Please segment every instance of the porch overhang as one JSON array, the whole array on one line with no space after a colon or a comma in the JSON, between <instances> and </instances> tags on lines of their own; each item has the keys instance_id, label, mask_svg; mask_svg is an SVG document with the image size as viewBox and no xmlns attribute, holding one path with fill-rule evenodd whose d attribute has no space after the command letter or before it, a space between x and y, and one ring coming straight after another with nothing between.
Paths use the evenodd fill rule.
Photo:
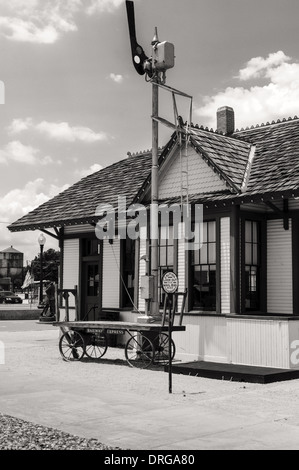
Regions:
<instances>
[{"instance_id":1,"label":"porch overhang","mask_svg":"<svg viewBox=\"0 0 299 470\"><path fill-rule=\"evenodd\" d=\"M271 202L277 200L285 200L299 197L299 188L280 191L273 191L264 193L254 192L244 194L240 193L238 194L233 194L230 192L213 193L198 195L189 195L189 204L202 204L206 208L224 208L251 203L262 203ZM180 197L175 197L173 198L165 199L158 201L161 203L171 205L171 204L180 203Z\"/></svg>"},{"instance_id":2,"label":"porch overhang","mask_svg":"<svg viewBox=\"0 0 299 470\"><path fill-rule=\"evenodd\" d=\"M251 203L265 203L281 200L285 200L295 198L299 198L299 188L280 191L272 191L264 193L257 192L233 194L229 191L225 192L204 194L189 195L189 204L203 204L204 208L209 209L215 208L222 209L233 207L235 205L241 205ZM81 225L88 224L94 226L102 218L94 215L89 215L84 217L77 217L65 219L60 219L52 220L48 218L46 220L42 218L37 221L17 221L7 227L12 232L16 232L40 230L51 228L57 229L68 226ZM181 201L180 197L173 197L168 199L159 200L159 204L165 204L169 205L174 204L179 204ZM150 203L144 205L149 207Z\"/></svg>"},{"instance_id":3,"label":"porch overhang","mask_svg":"<svg viewBox=\"0 0 299 470\"><path fill-rule=\"evenodd\" d=\"M68 226L79 225L84 225L86 224L95 225L99 219L98 217L83 217L85 218L74 219L46 221L40 220L42 221L31 223L24 223L20 224L14 223L7 227L11 232L17 232L28 231L41 230L49 228L57 228L57 229Z\"/></svg>"}]
</instances>

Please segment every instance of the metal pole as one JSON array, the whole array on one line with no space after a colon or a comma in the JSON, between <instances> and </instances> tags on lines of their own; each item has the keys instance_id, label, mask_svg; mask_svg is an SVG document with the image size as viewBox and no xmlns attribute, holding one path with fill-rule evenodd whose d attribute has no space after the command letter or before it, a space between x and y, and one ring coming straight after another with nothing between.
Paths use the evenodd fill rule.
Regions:
<instances>
[{"instance_id":1,"label":"metal pole","mask_svg":"<svg viewBox=\"0 0 299 470\"><path fill-rule=\"evenodd\" d=\"M42 261L43 253L43 245L40 245L40 284L39 301L39 306L42 307L43 295L43 274L42 270L43 266L43 259Z\"/></svg>"},{"instance_id":2,"label":"metal pole","mask_svg":"<svg viewBox=\"0 0 299 470\"><path fill-rule=\"evenodd\" d=\"M172 304L170 301L170 297L168 293L169 309L169 313L168 332L168 349L169 347L168 354L168 358L169 386L169 392L171 395L172 391L172 352L171 348L172 334L172 317L173 299L173 295L172 298Z\"/></svg>"},{"instance_id":3,"label":"metal pole","mask_svg":"<svg viewBox=\"0 0 299 470\"><path fill-rule=\"evenodd\" d=\"M159 88L158 86L159 76L158 74L153 78L152 89L152 172L151 174L152 178L151 193L151 273L153 277L153 298L151 304L151 315L159 315L158 288L158 123L154 118L158 118L158 92Z\"/></svg>"}]
</instances>

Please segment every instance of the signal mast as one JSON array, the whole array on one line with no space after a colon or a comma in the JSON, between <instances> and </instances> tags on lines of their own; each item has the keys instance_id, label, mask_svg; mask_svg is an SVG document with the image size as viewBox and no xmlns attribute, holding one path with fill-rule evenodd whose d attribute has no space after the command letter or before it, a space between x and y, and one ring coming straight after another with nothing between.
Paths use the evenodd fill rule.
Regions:
<instances>
[{"instance_id":1,"label":"signal mast","mask_svg":"<svg viewBox=\"0 0 299 470\"><path fill-rule=\"evenodd\" d=\"M158 241L159 237L158 220L158 123L159 119L158 114L159 86L165 85L166 79L166 70L174 67L174 45L168 41L160 42L158 38L157 27L155 27L155 33L151 43L152 49L152 57L147 57L143 49L137 42L136 35L134 8L134 2L126 0L126 5L132 57L133 64L136 70L139 75L146 75L146 80L152 83L152 156L151 183L151 208L150 215L151 225L150 229L151 249L151 273L142 279L144 292L144 297L147 303L146 316L148 313L148 305L150 305L150 313L152 318L159 316L158 285L158 275L159 271L158 258Z\"/></svg>"}]
</instances>

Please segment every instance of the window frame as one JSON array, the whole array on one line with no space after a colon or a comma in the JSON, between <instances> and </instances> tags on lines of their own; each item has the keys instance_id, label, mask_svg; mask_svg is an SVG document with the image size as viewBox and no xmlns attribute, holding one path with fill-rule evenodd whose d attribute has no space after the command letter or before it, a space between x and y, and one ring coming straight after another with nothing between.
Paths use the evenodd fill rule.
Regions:
<instances>
[{"instance_id":1,"label":"window frame","mask_svg":"<svg viewBox=\"0 0 299 470\"><path fill-rule=\"evenodd\" d=\"M241 271L240 276L241 280L241 284L240 288L241 292L240 314L246 315L263 314L267 314L267 215L262 213L259 214L249 211L244 212L240 214L241 225L240 244L240 263ZM259 267L258 286L259 296L259 310L246 310L246 275L245 271L246 267L245 260L245 220L250 221L256 221L259 225L259 234L260 238L259 243Z\"/></svg>"},{"instance_id":2,"label":"window frame","mask_svg":"<svg viewBox=\"0 0 299 470\"><path fill-rule=\"evenodd\" d=\"M171 271L178 275L178 240L174 236L172 232L172 245L167 244L169 239L162 239L166 241L166 244L161 244L161 230L163 226L159 225L158 251L158 299L160 308L163 308L164 298L164 293L161 285L163 274L168 271ZM160 265L160 259L161 254L160 249L166 247L166 264ZM173 260L173 264L167 264L168 258L168 249L171 245L173 248L173 252L172 256ZM173 232L174 232L173 225L169 225Z\"/></svg>"},{"instance_id":3,"label":"window frame","mask_svg":"<svg viewBox=\"0 0 299 470\"><path fill-rule=\"evenodd\" d=\"M208 247L209 241L209 230L207 224L207 263L193 263L192 251L189 252L188 261L188 305L188 310L193 311L197 313L201 313L211 314L215 313L220 314L220 243L220 221L219 223L220 216L212 215L210 217L204 218L203 223L215 222L215 241L213 240L209 243L215 243L215 263L208 263L209 259L209 251ZM210 266L215 266L215 309L209 310L194 306L193 282L194 276L194 266L207 266L209 267L208 271L210 272ZM200 249L199 251L199 262L200 260ZM194 224L193 229L194 231Z\"/></svg>"},{"instance_id":4,"label":"window frame","mask_svg":"<svg viewBox=\"0 0 299 470\"><path fill-rule=\"evenodd\" d=\"M131 265L133 269L129 270L126 263L127 259L127 243L130 239L128 238L120 240L120 251L121 255L120 260L120 270L122 279L120 281L120 308L126 310L134 310L136 303L136 276L138 276L138 271L136 274L136 256L139 256L139 245L136 240L131 240L133 248L132 252L130 252L131 258ZM124 282L127 287L126 281L126 277L129 272L133 274L131 281L131 286L127 288L133 302L131 302L124 286ZM126 303L127 299L129 301ZM131 291L128 290L131 289Z\"/></svg>"}]
</instances>

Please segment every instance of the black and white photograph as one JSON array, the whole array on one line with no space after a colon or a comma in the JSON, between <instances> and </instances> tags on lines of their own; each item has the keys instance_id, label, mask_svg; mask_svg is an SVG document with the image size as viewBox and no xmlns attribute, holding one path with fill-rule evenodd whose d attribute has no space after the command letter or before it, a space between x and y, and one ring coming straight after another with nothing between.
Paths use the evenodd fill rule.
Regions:
<instances>
[{"instance_id":1,"label":"black and white photograph","mask_svg":"<svg viewBox=\"0 0 299 470\"><path fill-rule=\"evenodd\" d=\"M37 455L62 457L71 451L98 451L97 462L102 467L198 466L207 451L299 451L299 0L0 0L0 454L22 456L24 451L56 451Z\"/></svg>"}]
</instances>

